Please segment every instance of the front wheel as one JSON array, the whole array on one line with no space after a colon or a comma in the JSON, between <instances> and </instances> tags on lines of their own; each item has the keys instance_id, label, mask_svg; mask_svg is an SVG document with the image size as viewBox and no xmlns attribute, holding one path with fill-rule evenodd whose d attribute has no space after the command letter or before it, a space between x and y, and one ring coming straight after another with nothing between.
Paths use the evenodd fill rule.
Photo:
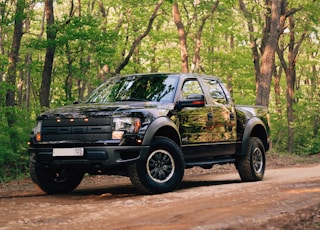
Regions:
<instances>
[{"instance_id":1,"label":"front wheel","mask_svg":"<svg viewBox=\"0 0 320 230\"><path fill-rule=\"evenodd\" d=\"M247 148L245 154L238 157L236 161L236 167L238 171L242 181L247 182L256 181L260 181L263 179L266 165L265 152L264 146L262 142L259 138L255 137L250 137Z\"/></svg>"},{"instance_id":2,"label":"front wheel","mask_svg":"<svg viewBox=\"0 0 320 230\"><path fill-rule=\"evenodd\" d=\"M170 139L163 137L156 137L151 144L149 153L145 156L135 162L131 163L128 168L130 179L133 185L141 192L145 194L155 194L168 192L172 191L177 188L180 184L183 178L185 165L183 156L182 152L180 148L175 142Z\"/></svg>"},{"instance_id":3,"label":"front wheel","mask_svg":"<svg viewBox=\"0 0 320 230\"><path fill-rule=\"evenodd\" d=\"M70 192L74 190L81 182L83 178L84 174L83 172L74 168L62 167L55 167L57 168L49 167L39 167L34 163L30 161L30 174L33 181L35 183L45 192L49 194L58 194Z\"/></svg>"}]
</instances>

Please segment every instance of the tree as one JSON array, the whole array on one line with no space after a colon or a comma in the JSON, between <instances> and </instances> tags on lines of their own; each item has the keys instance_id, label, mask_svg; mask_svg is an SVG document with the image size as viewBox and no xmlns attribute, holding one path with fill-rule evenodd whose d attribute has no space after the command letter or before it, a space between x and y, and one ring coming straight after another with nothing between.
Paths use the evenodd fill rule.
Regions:
<instances>
[{"instance_id":1,"label":"tree","mask_svg":"<svg viewBox=\"0 0 320 230\"><path fill-rule=\"evenodd\" d=\"M7 8L7 1L4 1L0 3L0 45L1 62L0 67L0 82L1 82L5 79L3 79L5 71L5 70L7 66L6 64L7 60L3 60L8 58L7 57L5 54L5 28L7 24L8 19L7 18L10 13L8 12L10 12ZM3 104L1 101L0 105L5 104L5 101ZM1 94L1 90L0 92Z\"/></svg>"},{"instance_id":2,"label":"tree","mask_svg":"<svg viewBox=\"0 0 320 230\"><path fill-rule=\"evenodd\" d=\"M285 17L282 18L281 28L282 34L286 28L285 23L287 17L289 21L289 28L288 26L290 37L288 47L288 62L285 61L284 54L285 50L277 46L277 53L280 60L281 65L284 70L286 77L286 88L287 110L288 132L288 141L287 143L288 151L291 155L293 153L294 139L294 116L293 105L295 96L296 72L296 65L298 53L302 43L306 36L306 31L302 32L300 39L296 42L295 29L295 23L292 15L303 8L295 9L286 10Z\"/></svg>"},{"instance_id":3,"label":"tree","mask_svg":"<svg viewBox=\"0 0 320 230\"><path fill-rule=\"evenodd\" d=\"M41 107L50 107L50 90L52 71L55 52L56 46L55 42L57 30L54 23L54 19L53 0L45 0L45 12L47 25L46 29L47 37L47 43L45 59L42 75L42 79L40 93L40 103Z\"/></svg>"},{"instance_id":4,"label":"tree","mask_svg":"<svg viewBox=\"0 0 320 230\"><path fill-rule=\"evenodd\" d=\"M182 68L182 72L187 73L189 72L188 52L187 43L186 34L183 23L182 23L178 6L178 2L174 2L172 6L172 13L174 21L175 25L176 24L179 36L180 46L181 58Z\"/></svg>"},{"instance_id":5,"label":"tree","mask_svg":"<svg viewBox=\"0 0 320 230\"><path fill-rule=\"evenodd\" d=\"M249 32L249 39L251 47L252 57L253 57L254 71L256 84L256 86L258 81L260 72L260 58L261 56L259 52L259 45L257 41L259 39L255 36L256 32L254 26L254 12L252 13L248 10L246 5L243 0L239 0L240 9L243 13L245 18L247 21L247 25ZM268 19L266 20L269 21L268 17L269 13L264 16ZM262 46L260 50L261 50L265 49ZM262 42L263 45L266 42ZM259 30L260 28L256 29Z\"/></svg>"},{"instance_id":6,"label":"tree","mask_svg":"<svg viewBox=\"0 0 320 230\"><path fill-rule=\"evenodd\" d=\"M6 5L0 4L0 8L1 22L0 26L1 30L0 38L1 55L9 57L7 62L1 62L7 64L7 72L2 77L2 71L5 72L5 68L1 67L0 94L2 90L5 91L5 103L0 103L0 159L1 177L7 176L6 170L18 169L22 165L24 165L23 158L21 152L26 149L25 144L27 140L25 138L25 128L30 129L28 123L28 115L22 106L21 108L17 102L17 93L16 89L20 83L17 79L17 75L22 76L23 74L20 68L23 62L20 54L22 45L23 29L25 17L25 8L26 4L24 0L19 0L11 2ZM11 43L11 46L6 46L3 44L8 44ZM13 24L13 31L9 29ZM2 83L5 83L4 88L2 88ZM8 40L12 39L12 43ZM4 32L5 36L2 36Z\"/></svg>"},{"instance_id":7,"label":"tree","mask_svg":"<svg viewBox=\"0 0 320 230\"><path fill-rule=\"evenodd\" d=\"M214 13L217 9L219 4L219 0L218 0L213 3L209 2L195 1L191 3L182 1L181 3L184 11L186 21L183 25L182 18L182 14L180 13L178 1L174 1L172 5L172 12L173 20L177 28L179 39L181 62L181 66L182 72L205 72L204 66L201 66L201 53L200 53L202 45L202 35L205 29L208 20L212 17ZM189 67L189 57L192 53L191 67Z\"/></svg>"},{"instance_id":8,"label":"tree","mask_svg":"<svg viewBox=\"0 0 320 230\"><path fill-rule=\"evenodd\" d=\"M7 83L9 87L7 91L6 98L6 106L9 107L14 107L15 105L15 96L16 78L17 64L19 61L19 53L21 44L21 40L23 35L23 25L24 15L25 1L23 0L18 0L17 3L16 8L13 39L12 42L11 51L9 55L9 61L8 74ZM10 127L14 124L15 120L15 119L14 115L10 112L7 116L8 120L8 123Z\"/></svg>"},{"instance_id":9,"label":"tree","mask_svg":"<svg viewBox=\"0 0 320 230\"><path fill-rule=\"evenodd\" d=\"M258 51L257 38L253 36L254 32L253 22L253 18L252 14L248 11L246 6L243 0L239 0L240 8L243 12L248 24L249 31L249 35L254 63L256 82L256 105L269 106L269 100L271 84L272 77L275 70L275 54L280 34L279 28L280 26L280 18L285 12L286 0L266 0L265 5L266 11L264 16L265 18L265 25L263 30L262 39L260 50L261 56Z\"/></svg>"}]
</instances>

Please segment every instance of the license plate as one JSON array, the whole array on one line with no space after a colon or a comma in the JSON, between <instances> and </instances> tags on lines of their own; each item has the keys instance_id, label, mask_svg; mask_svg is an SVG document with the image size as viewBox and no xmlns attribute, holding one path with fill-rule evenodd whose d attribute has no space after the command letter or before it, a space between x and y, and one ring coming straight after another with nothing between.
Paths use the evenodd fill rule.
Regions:
<instances>
[{"instance_id":1,"label":"license plate","mask_svg":"<svg viewBox=\"0 0 320 230\"><path fill-rule=\"evenodd\" d=\"M54 148L53 151L53 157L62 156L83 156L84 154L84 148Z\"/></svg>"}]
</instances>

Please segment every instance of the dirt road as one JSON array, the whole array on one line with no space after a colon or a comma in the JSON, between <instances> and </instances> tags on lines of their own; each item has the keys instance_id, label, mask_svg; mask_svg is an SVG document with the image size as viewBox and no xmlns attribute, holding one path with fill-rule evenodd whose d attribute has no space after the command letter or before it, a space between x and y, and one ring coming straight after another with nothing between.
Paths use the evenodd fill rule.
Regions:
<instances>
[{"instance_id":1,"label":"dirt road","mask_svg":"<svg viewBox=\"0 0 320 230\"><path fill-rule=\"evenodd\" d=\"M0 229L101 229L193 229L197 230L208 229L320 229L320 164L276 169L267 169L263 182L241 183L237 173L232 171L226 174L205 174L195 175L191 173L187 173L179 190L165 194L149 196L139 195L133 187L128 179L124 177L113 177L109 176L87 177L83 182L73 193L53 196L46 195L28 181L19 182L23 184L11 184L11 187L5 186L0 187ZM13 190L16 185L17 190Z\"/></svg>"}]
</instances>

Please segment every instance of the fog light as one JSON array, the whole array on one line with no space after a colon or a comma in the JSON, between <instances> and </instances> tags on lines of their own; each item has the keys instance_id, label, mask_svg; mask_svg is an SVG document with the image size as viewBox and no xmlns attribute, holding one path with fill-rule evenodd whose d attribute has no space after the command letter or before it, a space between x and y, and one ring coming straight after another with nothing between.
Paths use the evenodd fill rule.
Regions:
<instances>
[{"instance_id":1,"label":"fog light","mask_svg":"<svg viewBox=\"0 0 320 230\"><path fill-rule=\"evenodd\" d=\"M112 134L112 139L121 139L124 133L124 131L113 131Z\"/></svg>"}]
</instances>

